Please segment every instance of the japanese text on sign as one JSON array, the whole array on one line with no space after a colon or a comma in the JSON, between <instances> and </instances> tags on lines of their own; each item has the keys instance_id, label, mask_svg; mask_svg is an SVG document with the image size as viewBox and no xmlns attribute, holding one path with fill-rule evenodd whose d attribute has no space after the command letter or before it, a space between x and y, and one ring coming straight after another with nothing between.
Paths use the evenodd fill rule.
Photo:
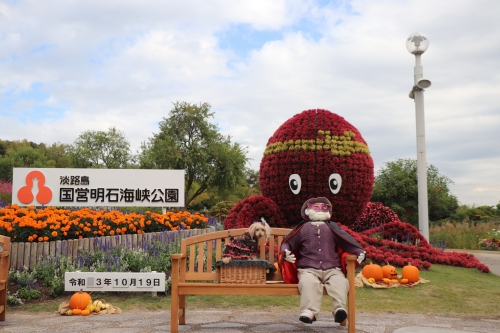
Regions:
<instances>
[{"instance_id":1,"label":"japanese text on sign","mask_svg":"<svg viewBox=\"0 0 500 333\"><path fill-rule=\"evenodd\" d=\"M179 200L179 189L152 189L123 189L113 188L109 189L101 188L94 189L82 188L60 188L59 198L60 202L89 202L89 198L96 201L92 202L107 202L111 203L126 202L132 203L137 201L142 202L146 201L156 203L160 202L171 203L177 203Z\"/></svg>"},{"instance_id":2,"label":"japanese text on sign","mask_svg":"<svg viewBox=\"0 0 500 333\"><path fill-rule=\"evenodd\" d=\"M124 272L65 272L65 291L77 291L81 290L88 291L140 291L144 292L153 291L165 291L165 273L150 272L148 273Z\"/></svg>"}]
</instances>

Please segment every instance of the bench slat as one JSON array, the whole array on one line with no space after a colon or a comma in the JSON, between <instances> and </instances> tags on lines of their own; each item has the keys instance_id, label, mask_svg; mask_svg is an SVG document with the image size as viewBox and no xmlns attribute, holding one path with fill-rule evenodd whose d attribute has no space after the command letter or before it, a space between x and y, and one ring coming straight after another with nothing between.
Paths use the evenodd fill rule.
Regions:
<instances>
[{"instance_id":1,"label":"bench slat","mask_svg":"<svg viewBox=\"0 0 500 333\"><path fill-rule=\"evenodd\" d=\"M213 241L209 241L205 244L207 244L207 261L206 270L207 272L211 272L213 268Z\"/></svg>"},{"instance_id":2,"label":"bench slat","mask_svg":"<svg viewBox=\"0 0 500 333\"><path fill-rule=\"evenodd\" d=\"M205 294L214 295L272 295L276 296L285 295L300 295L298 288L298 285L294 284L223 284L191 283L181 283L178 284L179 295ZM328 295L325 288L323 290L323 295Z\"/></svg>"},{"instance_id":3,"label":"bench slat","mask_svg":"<svg viewBox=\"0 0 500 333\"><path fill-rule=\"evenodd\" d=\"M219 281L220 277L220 274L216 272L211 272L213 273L207 272L203 273L197 272L186 272L184 281L195 281L200 280L215 281Z\"/></svg>"},{"instance_id":4,"label":"bench slat","mask_svg":"<svg viewBox=\"0 0 500 333\"><path fill-rule=\"evenodd\" d=\"M221 260L222 254L222 241L221 239L217 239L216 242L216 261L217 261Z\"/></svg>"},{"instance_id":5,"label":"bench slat","mask_svg":"<svg viewBox=\"0 0 500 333\"><path fill-rule=\"evenodd\" d=\"M194 272L195 257L196 250L195 247L196 246L195 244L191 244L189 247L189 272Z\"/></svg>"},{"instance_id":6,"label":"bench slat","mask_svg":"<svg viewBox=\"0 0 500 333\"><path fill-rule=\"evenodd\" d=\"M197 270L199 273L203 273L204 261L204 257L205 247L204 249L205 242L201 242L199 243L198 244L198 265Z\"/></svg>"}]
</instances>

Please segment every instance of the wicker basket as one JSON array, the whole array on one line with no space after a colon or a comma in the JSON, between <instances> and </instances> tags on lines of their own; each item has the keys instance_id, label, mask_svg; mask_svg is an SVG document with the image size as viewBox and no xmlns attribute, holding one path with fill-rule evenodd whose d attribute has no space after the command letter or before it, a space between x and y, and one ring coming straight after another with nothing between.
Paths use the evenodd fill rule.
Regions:
<instances>
[{"instance_id":1,"label":"wicker basket","mask_svg":"<svg viewBox=\"0 0 500 333\"><path fill-rule=\"evenodd\" d=\"M266 284L266 267L249 266L245 267L233 266L220 266L220 282L230 284Z\"/></svg>"},{"instance_id":2,"label":"wicker basket","mask_svg":"<svg viewBox=\"0 0 500 333\"><path fill-rule=\"evenodd\" d=\"M228 264L224 264L222 261L218 261L215 266L220 270L220 282L228 284L266 284L266 272L275 273L276 267L265 260L237 260L233 259Z\"/></svg>"}]
</instances>

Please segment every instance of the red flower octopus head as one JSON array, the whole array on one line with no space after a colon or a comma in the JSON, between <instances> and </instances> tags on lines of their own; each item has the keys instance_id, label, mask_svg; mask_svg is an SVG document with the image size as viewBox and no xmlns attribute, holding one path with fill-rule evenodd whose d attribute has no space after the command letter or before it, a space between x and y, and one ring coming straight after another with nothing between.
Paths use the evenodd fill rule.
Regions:
<instances>
[{"instance_id":1,"label":"red flower octopus head","mask_svg":"<svg viewBox=\"0 0 500 333\"><path fill-rule=\"evenodd\" d=\"M294 226L301 221L301 208L304 202L313 197L327 197L332 203L332 220L348 226L354 223L363 211L371 196L374 182L374 169L368 146L358 130L342 117L327 110L315 109L303 111L282 124L268 141L260 167L260 184L262 195L273 200L281 209L289 226Z\"/></svg>"}]
</instances>

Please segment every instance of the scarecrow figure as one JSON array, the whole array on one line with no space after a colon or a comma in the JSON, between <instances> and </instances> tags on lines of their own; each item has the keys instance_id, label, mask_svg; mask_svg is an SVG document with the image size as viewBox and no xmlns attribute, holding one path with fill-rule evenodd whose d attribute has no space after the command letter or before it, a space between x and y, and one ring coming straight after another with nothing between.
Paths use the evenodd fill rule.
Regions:
<instances>
[{"instance_id":1,"label":"scarecrow figure","mask_svg":"<svg viewBox=\"0 0 500 333\"><path fill-rule=\"evenodd\" d=\"M330 201L324 197L308 199L302 206L301 213L303 219L286 237L283 241L279 261L284 281L288 283L298 283L300 295L300 321L310 324L315 321L320 309L324 284L327 292L333 299L333 314L335 322L342 323L347 317L346 305L349 283L345 276L345 256L349 253L357 256L357 262L361 263L365 257L365 252L358 242L335 223L330 220L332 213L332 206Z\"/></svg>"}]
</instances>

